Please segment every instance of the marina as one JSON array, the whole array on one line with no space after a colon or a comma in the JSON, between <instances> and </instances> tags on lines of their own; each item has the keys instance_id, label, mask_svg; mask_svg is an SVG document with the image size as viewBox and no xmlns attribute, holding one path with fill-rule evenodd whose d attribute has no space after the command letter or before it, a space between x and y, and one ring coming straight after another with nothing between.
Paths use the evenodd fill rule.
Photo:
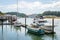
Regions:
<instances>
[{"instance_id":1,"label":"marina","mask_svg":"<svg viewBox=\"0 0 60 40\"><path fill-rule=\"evenodd\" d=\"M45 0L47 1L43 0L0 0L0 40L60 40L60 8L59 10L60 6L60 0Z\"/></svg>"},{"instance_id":2,"label":"marina","mask_svg":"<svg viewBox=\"0 0 60 40\"><path fill-rule=\"evenodd\" d=\"M25 27L15 27L14 25L3 25L3 28L2 28L2 25L0 25L0 35L1 35L0 37L0 40L4 39L4 40L37 40L38 39L38 40L57 40L57 39L60 39L59 33L60 33L59 31L60 29L59 29L60 27L59 27L60 26L59 24L60 24L60 23L57 22L60 21L60 19L55 19L55 24L58 25L54 28L54 32L56 32L55 34L49 34L48 36L47 34L41 35L39 37L38 35L35 35L28 32L28 29L25 28ZM33 19L32 18L27 18L26 22L27 21L26 24L30 25L33 22ZM23 20L25 20L25 18L21 18L17 20L20 21L21 23L25 23L25 21L23 21ZM47 19L48 21L51 24L51 19ZM28 22L29 19L29 22ZM22 21L21 20L22 20ZM1 28L2 28L2 29ZM2 34L2 35L1 35ZM3 36L3 37L2 37Z\"/></svg>"}]
</instances>

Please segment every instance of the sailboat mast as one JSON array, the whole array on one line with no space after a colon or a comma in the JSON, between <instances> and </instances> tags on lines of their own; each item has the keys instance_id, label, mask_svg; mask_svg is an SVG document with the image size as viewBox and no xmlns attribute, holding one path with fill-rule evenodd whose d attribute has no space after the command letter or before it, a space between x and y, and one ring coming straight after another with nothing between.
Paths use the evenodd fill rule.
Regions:
<instances>
[{"instance_id":1,"label":"sailboat mast","mask_svg":"<svg viewBox=\"0 0 60 40\"><path fill-rule=\"evenodd\" d=\"M17 1L17 15L15 16L18 16L18 0Z\"/></svg>"}]
</instances>

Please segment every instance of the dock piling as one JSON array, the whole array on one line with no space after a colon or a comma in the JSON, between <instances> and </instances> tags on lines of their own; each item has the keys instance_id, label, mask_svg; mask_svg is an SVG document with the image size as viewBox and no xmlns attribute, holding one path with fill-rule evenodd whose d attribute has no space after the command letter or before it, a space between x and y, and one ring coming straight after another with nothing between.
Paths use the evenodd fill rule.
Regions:
<instances>
[{"instance_id":1,"label":"dock piling","mask_svg":"<svg viewBox=\"0 0 60 40\"><path fill-rule=\"evenodd\" d=\"M25 17L25 29L26 27L26 15Z\"/></svg>"},{"instance_id":2,"label":"dock piling","mask_svg":"<svg viewBox=\"0 0 60 40\"><path fill-rule=\"evenodd\" d=\"M54 33L54 18L52 18L52 33Z\"/></svg>"}]
</instances>

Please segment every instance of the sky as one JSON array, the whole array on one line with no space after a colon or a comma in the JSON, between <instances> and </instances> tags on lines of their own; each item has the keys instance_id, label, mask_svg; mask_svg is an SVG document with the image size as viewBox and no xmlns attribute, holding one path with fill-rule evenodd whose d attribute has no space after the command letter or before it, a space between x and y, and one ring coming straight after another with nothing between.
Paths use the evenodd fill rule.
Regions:
<instances>
[{"instance_id":1,"label":"sky","mask_svg":"<svg viewBox=\"0 0 60 40\"><path fill-rule=\"evenodd\" d=\"M60 11L60 0L18 0L18 12L28 14L26 15L35 14L43 13L45 11ZM17 12L17 0L0 0L0 11L5 12Z\"/></svg>"}]
</instances>

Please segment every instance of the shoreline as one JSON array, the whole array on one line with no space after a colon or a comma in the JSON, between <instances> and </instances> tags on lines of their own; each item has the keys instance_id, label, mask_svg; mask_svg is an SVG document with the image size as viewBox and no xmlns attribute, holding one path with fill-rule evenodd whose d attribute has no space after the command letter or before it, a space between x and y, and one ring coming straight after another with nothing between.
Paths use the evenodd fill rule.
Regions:
<instances>
[{"instance_id":1,"label":"shoreline","mask_svg":"<svg viewBox=\"0 0 60 40\"><path fill-rule=\"evenodd\" d=\"M53 17L47 17L44 19L52 19ZM60 17L54 17L55 20L56 19L60 19Z\"/></svg>"}]
</instances>

